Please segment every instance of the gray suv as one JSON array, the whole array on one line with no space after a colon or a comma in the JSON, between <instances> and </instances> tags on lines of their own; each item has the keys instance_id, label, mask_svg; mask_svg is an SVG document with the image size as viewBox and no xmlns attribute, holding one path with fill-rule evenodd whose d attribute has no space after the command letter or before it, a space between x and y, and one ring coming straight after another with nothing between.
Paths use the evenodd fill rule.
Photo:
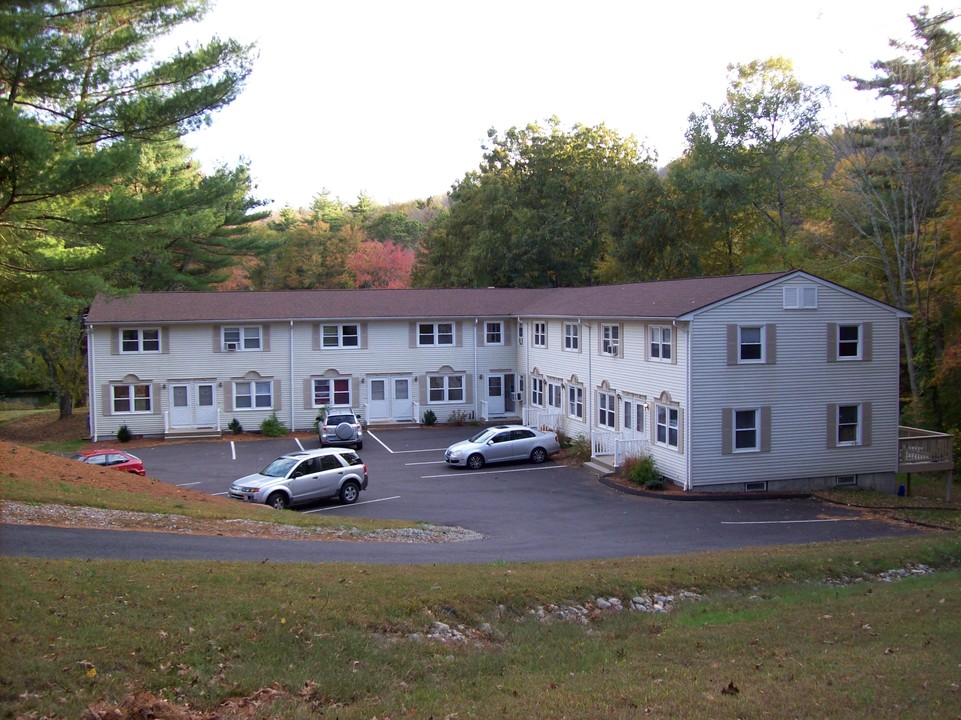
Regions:
<instances>
[{"instance_id":1,"label":"gray suv","mask_svg":"<svg viewBox=\"0 0 961 720\"><path fill-rule=\"evenodd\" d=\"M318 416L318 426L319 442L322 447L331 446L351 446L358 450L363 448L363 429L359 418L351 408L334 406L327 409Z\"/></svg>"},{"instance_id":2,"label":"gray suv","mask_svg":"<svg viewBox=\"0 0 961 720\"><path fill-rule=\"evenodd\" d=\"M284 509L294 505L335 497L345 504L353 504L368 484L367 468L359 456L349 449L330 448L288 453L276 459L260 472L240 478L232 483L228 492L229 497L247 502L264 503L278 509Z\"/></svg>"}]
</instances>

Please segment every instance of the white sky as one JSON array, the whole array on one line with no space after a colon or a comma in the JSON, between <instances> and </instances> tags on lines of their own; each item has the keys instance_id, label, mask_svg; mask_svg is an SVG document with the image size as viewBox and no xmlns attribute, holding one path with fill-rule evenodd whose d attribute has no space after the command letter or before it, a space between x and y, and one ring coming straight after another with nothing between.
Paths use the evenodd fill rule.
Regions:
<instances>
[{"instance_id":1,"label":"white sky","mask_svg":"<svg viewBox=\"0 0 961 720\"><path fill-rule=\"evenodd\" d=\"M203 23L189 26L176 40L216 35L258 44L259 59L242 95L206 128L185 138L206 169L249 159L258 197L272 201L273 206L305 207L324 189L348 203L364 192L380 205L447 193L451 184L479 165L488 127L502 131L557 115L566 130L575 124L605 124L623 136L633 135L658 153L660 166L681 155L690 113L721 104L728 84L727 65L781 55L793 61L796 76L805 84L830 86L836 119L853 119L868 115L870 94L854 92L844 75L872 77L871 61L898 56L888 39L910 40L909 13L917 14L924 0L726 0L675 0L671 2L640 0L489 0L482 3L471 0L219 0ZM932 14L947 8L931 1Z\"/></svg>"}]
</instances>

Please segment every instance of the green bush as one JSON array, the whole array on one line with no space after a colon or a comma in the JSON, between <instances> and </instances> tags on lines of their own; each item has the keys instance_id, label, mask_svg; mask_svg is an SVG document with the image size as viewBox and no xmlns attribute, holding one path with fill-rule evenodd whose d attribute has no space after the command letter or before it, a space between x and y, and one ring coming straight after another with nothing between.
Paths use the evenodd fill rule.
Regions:
<instances>
[{"instance_id":1,"label":"green bush","mask_svg":"<svg viewBox=\"0 0 961 720\"><path fill-rule=\"evenodd\" d=\"M665 483L658 472L654 458L650 455L639 457L627 457L621 466L620 471L623 477L640 486L652 490L661 490L665 488Z\"/></svg>"},{"instance_id":2,"label":"green bush","mask_svg":"<svg viewBox=\"0 0 961 720\"><path fill-rule=\"evenodd\" d=\"M451 412L448 419L448 424L456 426L464 425L469 420L469 413L464 410L457 410Z\"/></svg>"},{"instance_id":3,"label":"green bush","mask_svg":"<svg viewBox=\"0 0 961 720\"><path fill-rule=\"evenodd\" d=\"M125 423L119 429L116 436L119 442L124 443L131 441L133 439L133 435Z\"/></svg>"},{"instance_id":4,"label":"green bush","mask_svg":"<svg viewBox=\"0 0 961 720\"><path fill-rule=\"evenodd\" d=\"M288 429L278 418L275 411L270 417L264 419L260 426L261 433L269 437L280 437L288 433Z\"/></svg>"},{"instance_id":5,"label":"green bush","mask_svg":"<svg viewBox=\"0 0 961 720\"><path fill-rule=\"evenodd\" d=\"M241 424L237 419L238 418L233 418L231 422L228 424L228 428L236 435L243 433L243 428Z\"/></svg>"},{"instance_id":6,"label":"green bush","mask_svg":"<svg viewBox=\"0 0 961 720\"><path fill-rule=\"evenodd\" d=\"M437 422L437 417L433 410L428 409L424 412L423 417L423 424L427 426L434 426Z\"/></svg>"}]
</instances>

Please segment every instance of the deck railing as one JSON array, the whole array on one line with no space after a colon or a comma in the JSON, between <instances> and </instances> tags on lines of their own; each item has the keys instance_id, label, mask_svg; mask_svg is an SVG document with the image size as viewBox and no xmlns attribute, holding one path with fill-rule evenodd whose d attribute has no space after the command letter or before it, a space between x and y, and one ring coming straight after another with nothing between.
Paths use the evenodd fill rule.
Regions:
<instances>
[{"instance_id":1,"label":"deck railing","mask_svg":"<svg viewBox=\"0 0 961 720\"><path fill-rule=\"evenodd\" d=\"M954 466L952 446L953 439L951 435L911 427L899 426L899 448L898 471L903 473L951 470Z\"/></svg>"}]
</instances>

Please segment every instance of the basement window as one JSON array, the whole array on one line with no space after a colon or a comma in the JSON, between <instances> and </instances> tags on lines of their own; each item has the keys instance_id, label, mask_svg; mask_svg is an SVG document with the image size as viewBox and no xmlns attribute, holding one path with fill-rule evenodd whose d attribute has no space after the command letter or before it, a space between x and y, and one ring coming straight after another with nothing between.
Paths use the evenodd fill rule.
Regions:
<instances>
[{"instance_id":1,"label":"basement window","mask_svg":"<svg viewBox=\"0 0 961 720\"><path fill-rule=\"evenodd\" d=\"M766 492L768 488L768 484L767 481L759 481L755 482L748 482L744 483L744 492Z\"/></svg>"},{"instance_id":2,"label":"basement window","mask_svg":"<svg viewBox=\"0 0 961 720\"><path fill-rule=\"evenodd\" d=\"M857 479L857 475L845 475L841 476L836 476L836 487L856 487L858 484Z\"/></svg>"}]
</instances>

